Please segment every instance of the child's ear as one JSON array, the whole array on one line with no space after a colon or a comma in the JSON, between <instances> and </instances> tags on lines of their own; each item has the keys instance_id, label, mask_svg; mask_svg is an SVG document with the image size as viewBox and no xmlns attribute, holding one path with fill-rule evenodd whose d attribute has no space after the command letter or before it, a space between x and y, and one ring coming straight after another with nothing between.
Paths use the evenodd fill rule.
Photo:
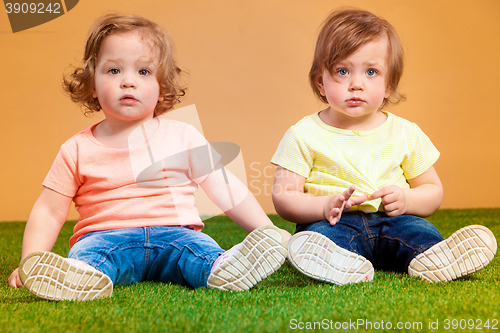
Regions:
<instances>
[{"instance_id":1,"label":"child's ear","mask_svg":"<svg viewBox=\"0 0 500 333\"><path fill-rule=\"evenodd\" d=\"M164 101L164 97L163 96L159 96L158 100L159 102L163 102Z\"/></svg>"},{"instance_id":2,"label":"child's ear","mask_svg":"<svg viewBox=\"0 0 500 333\"><path fill-rule=\"evenodd\" d=\"M389 97L391 93L391 91L389 87L388 87L385 92L384 98L387 98L385 99L389 98Z\"/></svg>"},{"instance_id":3,"label":"child's ear","mask_svg":"<svg viewBox=\"0 0 500 333\"><path fill-rule=\"evenodd\" d=\"M325 96L325 91L323 81L323 77L322 75L318 75L315 80L316 85L319 91L322 96Z\"/></svg>"},{"instance_id":4,"label":"child's ear","mask_svg":"<svg viewBox=\"0 0 500 333\"><path fill-rule=\"evenodd\" d=\"M95 88L94 88L92 92L92 96L93 98L97 98L97 94Z\"/></svg>"}]
</instances>

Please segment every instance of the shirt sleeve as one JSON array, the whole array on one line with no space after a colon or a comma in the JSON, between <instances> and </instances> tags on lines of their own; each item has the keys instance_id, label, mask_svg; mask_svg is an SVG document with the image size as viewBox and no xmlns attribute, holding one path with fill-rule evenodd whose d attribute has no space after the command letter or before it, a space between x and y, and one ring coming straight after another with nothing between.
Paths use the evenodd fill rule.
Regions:
<instances>
[{"instance_id":1,"label":"shirt sleeve","mask_svg":"<svg viewBox=\"0 0 500 333\"><path fill-rule=\"evenodd\" d=\"M44 186L68 197L74 197L76 194L81 184L77 176L77 169L75 161L71 156L64 144L60 149L56 157L50 170L42 184Z\"/></svg>"},{"instance_id":2,"label":"shirt sleeve","mask_svg":"<svg viewBox=\"0 0 500 333\"><path fill-rule=\"evenodd\" d=\"M439 157L440 153L433 144L427 135L414 123L410 143L409 152L403 161L402 166L404 173L406 179L412 179L418 177L435 164Z\"/></svg>"},{"instance_id":3,"label":"shirt sleeve","mask_svg":"<svg viewBox=\"0 0 500 333\"><path fill-rule=\"evenodd\" d=\"M306 144L293 125L285 134L278 147L271 161L271 163L282 167L297 174L306 178L310 175L311 170L313 166L313 160L311 153Z\"/></svg>"}]
</instances>

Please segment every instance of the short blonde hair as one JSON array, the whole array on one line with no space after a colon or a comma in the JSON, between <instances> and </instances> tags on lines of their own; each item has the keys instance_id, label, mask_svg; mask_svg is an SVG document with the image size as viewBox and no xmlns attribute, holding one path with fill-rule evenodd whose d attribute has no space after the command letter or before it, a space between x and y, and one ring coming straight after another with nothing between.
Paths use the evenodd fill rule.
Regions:
<instances>
[{"instance_id":1,"label":"short blonde hair","mask_svg":"<svg viewBox=\"0 0 500 333\"><path fill-rule=\"evenodd\" d=\"M165 30L155 23L145 18L135 15L126 15L113 13L105 15L95 21L89 32L86 42L82 67L75 68L63 78L63 87L74 102L81 103L86 109L86 114L101 111L101 106L97 98L92 96L95 86L95 71L99 52L104 39L108 36L117 33L131 32L136 31L153 43L153 49L159 54L159 63L157 77L160 88L160 96L164 99L158 102L153 115L158 116L172 109L175 103L179 102L180 97L184 96L186 89L179 83L179 77L182 71L175 63L172 43Z\"/></svg>"},{"instance_id":2,"label":"short blonde hair","mask_svg":"<svg viewBox=\"0 0 500 333\"><path fill-rule=\"evenodd\" d=\"M403 50L401 40L392 25L385 20L367 11L354 9L343 9L332 13L324 22L317 41L313 62L309 74L309 78L310 84L314 92L323 102L328 103L325 96L322 96L316 84L317 78L322 75L325 69L332 71L336 63L343 60L361 47L372 41L376 40L387 35L388 41L388 49L387 62L389 70L387 79L387 88L390 93L389 97L384 99L381 107L391 104L395 104L405 99L404 95L398 92L398 87L402 74L404 65L403 60Z\"/></svg>"}]
</instances>

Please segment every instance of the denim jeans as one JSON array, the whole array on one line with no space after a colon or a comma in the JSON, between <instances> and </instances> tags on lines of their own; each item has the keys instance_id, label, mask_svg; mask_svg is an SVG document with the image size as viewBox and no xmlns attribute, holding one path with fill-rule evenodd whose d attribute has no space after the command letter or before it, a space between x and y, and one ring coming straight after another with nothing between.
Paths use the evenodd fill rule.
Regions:
<instances>
[{"instance_id":1,"label":"denim jeans","mask_svg":"<svg viewBox=\"0 0 500 333\"><path fill-rule=\"evenodd\" d=\"M332 226L327 220L310 224L298 224L296 232L307 230L317 232L326 236L337 245L352 252L359 254L369 260L376 269L403 272L407 272L409 264L414 257L443 240L442 234L427 220L411 215L403 215L391 218L384 213L373 213L353 212L342 214L341 220Z\"/></svg>"},{"instance_id":2,"label":"denim jeans","mask_svg":"<svg viewBox=\"0 0 500 333\"><path fill-rule=\"evenodd\" d=\"M195 288L206 287L211 268L216 259L225 251L208 235L183 227L146 227L93 232L87 234L77 241L68 254L68 258L78 259L85 262L109 276L115 286L147 281L169 282L182 285L188 285Z\"/></svg>"}]
</instances>

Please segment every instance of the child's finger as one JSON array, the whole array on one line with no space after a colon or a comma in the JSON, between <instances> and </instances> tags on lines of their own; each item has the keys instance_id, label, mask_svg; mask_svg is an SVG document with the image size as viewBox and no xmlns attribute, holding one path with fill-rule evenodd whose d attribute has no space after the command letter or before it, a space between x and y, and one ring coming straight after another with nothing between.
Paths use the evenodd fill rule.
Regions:
<instances>
[{"instance_id":1,"label":"child's finger","mask_svg":"<svg viewBox=\"0 0 500 333\"><path fill-rule=\"evenodd\" d=\"M14 288L18 288L23 287L23 285L19 277L18 270L18 268L16 268L10 276L9 279L9 286Z\"/></svg>"},{"instance_id":2,"label":"child's finger","mask_svg":"<svg viewBox=\"0 0 500 333\"><path fill-rule=\"evenodd\" d=\"M24 287L23 283L21 281L19 275L16 279L16 288L20 288Z\"/></svg>"},{"instance_id":3,"label":"child's finger","mask_svg":"<svg viewBox=\"0 0 500 333\"><path fill-rule=\"evenodd\" d=\"M402 215L402 211L398 208L392 207L388 209L387 209L384 207L386 214L387 215L391 217Z\"/></svg>"},{"instance_id":4,"label":"child's finger","mask_svg":"<svg viewBox=\"0 0 500 333\"><path fill-rule=\"evenodd\" d=\"M397 215L401 215L396 213L401 210L402 206L400 205L402 204L395 200L392 201L385 204L384 205L384 209L386 212L387 213L394 213Z\"/></svg>"},{"instance_id":5,"label":"child's finger","mask_svg":"<svg viewBox=\"0 0 500 333\"><path fill-rule=\"evenodd\" d=\"M357 197L351 197L349 201L349 203L351 206L358 205L364 202L368 199L368 194L364 194L364 195Z\"/></svg>"},{"instance_id":6,"label":"child's finger","mask_svg":"<svg viewBox=\"0 0 500 333\"><path fill-rule=\"evenodd\" d=\"M385 206L393 204L398 202L398 198L394 193L390 193L382 197L382 204Z\"/></svg>"},{"instance_id":7,"label":"child's finger","mask_svg":"<svg viewBox=\"0 0 500 333\"><path fill-rule=\"evenodd\" d=\"M330 218L329 221L330 225L332 225L332 226L336 224L339 220L339 218L337 217L333 218Z\"/></svg>"},{"instance_id":8,"label":"child's finger","mask_svg":"<svg viewBox=\"0 0 500 333\"><path fill-rule=\"evenodd\" d=\"M336 224L340 218L339 215L341 214L342 210L338 208L335 208L331 210L330 215L328 219L328 220L332 226L333 225Z\"/></svg>"},{"instance_id":9,"label":"child's finger","mask_svg":"<svg viewBox=\"0 0 500 333\"><path fill-rule=\"evenodd\" d=\"M338 215L341 211L341 209L339 208L334 208L333 210L332 208L331 215L329 215L333 218L337 217Z\"/></svg>"},{"instance_id":10,"label":"child's finger","mask_svg":"<svg viewBox=\"0 0 500 333\"><path fill-rule=\"evenodd\" d=\"M348 200L352 195L355 191L356 187L353 185L351 186L346 190L342 193L342 197L343 196L345 200Z\"/></svg>"},{"instance_id":11,"label":"child's finger","mask_svg":"<svg viewBox=\"0 0 500 333\"><path fill-rule=\"evenodd\" d=\"M341 195L334 201L332 209L334 209L339 208L339 209L343 207L345 200L344 196L342 195Z\"/></svg>"},{"instance_id":12,"label":"child's finger","mask_svg":"<svg viewBox=\"0 0 500 333\"><path fill-rule=\"evenodd\" d=\"M372 200L384 197L385 196L390 193L389 189L386 187L383 188L376 191L372 194L368 196L368 199Z\"/></svg>"},{"instance_id":13,"label":"child's finger","mask_svg":"<svg viewBox=\"0 0 500 333\"><path fill-rule=\"evenodd\" d=\"M288 231L284 229L280 229L282 233L285 237L287 241L293 236L288 232Z\"/></svg>"}]
</instances>

